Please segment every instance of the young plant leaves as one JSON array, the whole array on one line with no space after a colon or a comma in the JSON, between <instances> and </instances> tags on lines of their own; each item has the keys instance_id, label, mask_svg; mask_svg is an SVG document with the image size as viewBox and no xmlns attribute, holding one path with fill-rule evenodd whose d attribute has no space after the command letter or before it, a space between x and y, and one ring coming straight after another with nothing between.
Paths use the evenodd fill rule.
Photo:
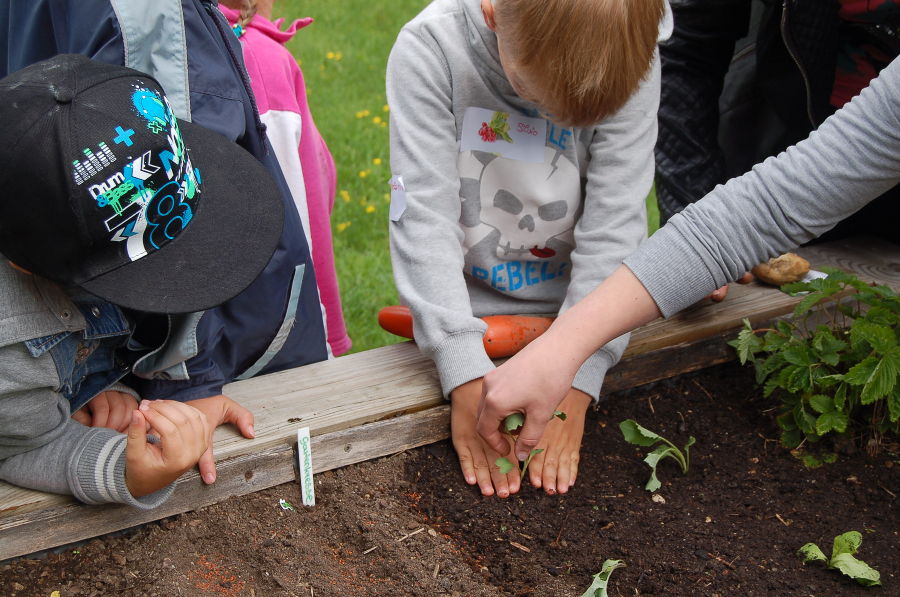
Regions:
<instances>
[{"instance_id":1,"label":"young plant leaves","mask_svg":"<svg viewBox=\"0 0 900 597\"><path fill-rule=\"evenodd\" d=\"M629 419L621 422L619 426L624 438L628 443L645 447L650 447L662 442L643 459L651 469L651 476L644 488L648 491L656 491L661 486L661 482L657 479L656 471L658 463L665 458L672 458L678 462L684 475L688 473L690 459L689 448L695 443L695 439L692 435L684 447L684 453L668 440L645 428L633 420Z\"/></svg>"},{"instance_id":2,"label":"young plant leaves","mask_svg":"<svg viewBox=\"0 0 900 597\"><path fill-rule=\"evenodd\" d=\"M513 438L517 437L521 428L524 424L524 415L520 413L512 413L505 418L503 422L503 431L509 436ZM507 457L501 457L495 460L495 464L498 468L501 474L507 474L512 470L514 465ZM536 455L542 453L545 449L532 449L523 464L520 472L522 480L524 479L526 470L532 459ZM559 411L555 411L550 419L557 418L564 421L567 416L565 412Z\"/></svg>"},{"instance_id":3,"label":"young plant leaves","mask_svg":"<svg viewBox=\"0 0 900 597\"><path fill-rule=\"evenodd\" d=\"M611 573L618 568L625 567L625 563L620 560L607 559L603 563L600 572L594 575L592 585L580 597L608 597L608 584Z\"/></svg>"},{"instance_id":4,"label":"young plant leaves","mask_svg":"<svg viewBox=\"0 0 900 597\"><path fill-rule=\"evenodd\" d=\"M900 296L888 286L872 286L842 271L823 268L828 277L783 286L782 290L792 295L806 293L789 319L777 321L772 327L755 329L747 319L737 338L728 343L736 349L741 362L754 364L757 383L763 386L763 395L776 397L782 402L777 421L782 430L781 444L795 450L806 444L803 452L818 451L811 448L824 438L858 441L869 450L877 450L880 444L877 438L900 433Z\"/></svg>"},{"instance_id":5,"label":"young plant leaves","mask_svg":"<svg viewBox=\"0 0 900 597\"><path fill-rule=\"evenodd\" d=\"M828 569L835 569L848 576L863 586L872 586L881 585L879 572L854 556L862 544L862 535L856 531L850 531L835 537L831 557L827 558L820 548L813 543L807 543L798 550L805 564L814 561L820 561L825 563Z\"/></svg>"}]
</instances>

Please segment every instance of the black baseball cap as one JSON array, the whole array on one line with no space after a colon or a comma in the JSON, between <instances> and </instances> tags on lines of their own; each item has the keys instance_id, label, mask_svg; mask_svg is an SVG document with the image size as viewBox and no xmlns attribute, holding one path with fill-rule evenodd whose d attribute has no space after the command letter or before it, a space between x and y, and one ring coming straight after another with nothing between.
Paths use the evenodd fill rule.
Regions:
<instances>
[{"instance_id":1,"label":"black baseball cap","mask_svg":"<svg viewBox=\"0 0 900 597\"><path fill-rule=\"evenodd\" d=\"M122 307L157 313L178 313L205 310L223 302L247 288L270 260L282 231L284 211L280 189L258 160L226 137L175 117L158 82L149 76L129 68L94 61L79 55L59 55L16 72L0 81L0 252L16 265L65 286L76 286Z\"/></svg>"}]
</instances>

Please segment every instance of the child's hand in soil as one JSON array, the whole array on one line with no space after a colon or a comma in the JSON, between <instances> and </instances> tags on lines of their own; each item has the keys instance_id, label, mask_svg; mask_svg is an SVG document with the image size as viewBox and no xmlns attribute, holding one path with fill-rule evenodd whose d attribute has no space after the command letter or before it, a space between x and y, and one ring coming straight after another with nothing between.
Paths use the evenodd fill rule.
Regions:
<instances>
[{"instance_id":1,"label":"child's hand in soil","mask_svg":"<svg viewBox=\"0 0 900 597\"><path fill-rule=\"evenodd\" d=\"M451 392L451 426L452 442L457 453L464 478L468 484L473 485L477 483L483 496L499 495L502 499L520 490L521 481L518 467L514 467L509 473L502 474L495 462L501 455L489 447L476 432L476 415L482 392L482 378L461 385Z\"/></svg>"},{"instance_id":2,"label":"child's hand in soil","mask_svg":"<svg viewBox=\"0 0 900 597\"><path fill-rule=\"evenodd\" d=\"M559 411L566 413L565 421L555 416L548 424L537 448L544 450L533 457L528 466L527 474L533 487L542 488L548 495L565 494L574 484L577 476L581 445L587 408L593 402L590 396L576 389L571 389L564 400L558 406Z\"/></svg>"},{"instance_id":3,"label":"child's hand in soil","mask_svg":"<svg viewBox=\"0 0 900 597\"><path fill-rule=\"evenodd\" d=\"M135 497L141 497L157 491L173 482L196 463L207 449L211 432L205 415L200 411L181 402L166 400L143 400L138 410L133 411L127 439L125 480L129 491ZM155 443L147 442L148 427L160 440Z\"/></svg>"},{"instance_id":4,"label":"child's hand in soil","mask_svg":"<svg viewBox=\"0 0 900 597\"><path fill-rule=\"evenodd\" d=\"M125 433L131 424L132 412L138 408L138 402L134 397L126 393L114 390L108 390L98 394L72 415L72 419L88 427L103 427L112 429L121 433Z\"/></svg>"},{"instance_id":5,"label":"child's hand in soil","mask_svg":"<svg viewBox=\"0 0 900 597\"><path fill-rule=\"evenodd\" d=\"M254 416L250 411L223 394L211 397L189 401L188 405L204 413L209 424L208 448L200 458L198 464L201 477L205 483L210 484L214 483L216 479L216 472L212 434L219 425L230 423L235 425L243 436L251 439L255 437L254 424Z\"/></svg>"}]
</instances>

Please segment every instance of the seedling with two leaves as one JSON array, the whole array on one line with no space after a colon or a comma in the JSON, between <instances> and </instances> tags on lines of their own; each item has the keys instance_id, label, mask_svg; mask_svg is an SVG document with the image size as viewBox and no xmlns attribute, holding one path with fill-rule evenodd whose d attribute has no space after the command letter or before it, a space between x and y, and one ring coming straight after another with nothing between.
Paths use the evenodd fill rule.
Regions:
<instances>
[{"instance_id":1,"label":"seedling with two leaves","mask_svg":"<svg viewBox=\"0 0 900 597\"><path fill-rule=\"evenodd\" d=\"M691 435L682 452L671 442L665 438L643 427L631 418L621 422L619 426L625 440L629 443L645 447L650 447L662 442L643 459L651 469L651 476L644 488L649 491L656 491L661 485L656 475L656 468L658 463L665 458L671 458L677 461L684 475L688 473L690 461L689 449L695 442L695 438Z\"/></svg>"},{"instance_id":2,"label":"seedling with two leaves","mask_svg":"<svg viewBox=\"0 0 900 597\"><path fill-rule=\"evenodd\" d=\"M828 559L818 546L813 543L807 543L798 550L805 564L812 561L820 561L825 563L828 569L836 569L848 576L860 584L866 586L872 586L881 585L879 572L854 556L860 547L862 542L861 534L857 531L849 531L834 538L832 556Z\"/></svg>"},{"instance_id":3,"label":"seedling with two leaves","mask_svg":"<svg viewBox=\"0 0 900 597\"><path fill-rule=\"evenodd\" d=\"M507 435L515 440L524 424L524 415L520 413L513 413L505 418L503 424L503 430ZM495 464L499 467L501 473L505 474L511 471L514 466L510 460L505 457L501 457L495 460ZM543 449L533 449L521 466L520 473L522 479L524 479L527 468L534 456L544 451ZM557 418L564 421L567 417L566 413L559 411L555 411L550 419Z\"/></svg>"},{"instance_id":4,"label":"seedling with two leaves","mask_svg":"<svg viewBox=\"0 0 900 597\"><path fill-rule=\"evenodd\" d=\"M608 597L608 585L610 576L613 571L618 568L625 567L625 563L619 560L608 559L603 562L600 572L594 575L592 585L580 597Z\"/></svg>"}]
</instances>

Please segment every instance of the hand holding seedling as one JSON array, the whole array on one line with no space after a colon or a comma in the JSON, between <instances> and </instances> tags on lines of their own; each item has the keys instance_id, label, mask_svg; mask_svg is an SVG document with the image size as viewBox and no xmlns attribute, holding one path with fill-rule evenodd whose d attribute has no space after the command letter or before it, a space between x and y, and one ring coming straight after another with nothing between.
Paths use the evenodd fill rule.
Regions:
<instances>
[{"instance_id":1,"label":"hand holding seedling","mask_svg":"<svg viewBox=\"0 0 900 597\"><path fill-rule=\"evenodd\" d=\"M548 495L565 494L575 483L578 472L579 459L587 409L592 401L590 396L577 390L571 389L566 397L559 405L559 412L565 413L566 417L554 416L548 424L539 444L534 451L527 468L527 478L534 488L543 488Z\"/></svg>"},{"instance_id":2,"label":"hand holding seedling","mask_svg":"<svg viewBox=\"0 0 900 597\"><path fill-rule=\"evenodd\" d=\"M524 416L520 413L513 413L505 418L503 425L503 432L513 440L518 435L525 421ZM545 448L534 448L526 457L520 461L521 465L520 475L524 478L526 472L533 459L545 452ZM495 460L496 465L503 474L515 469L515 467L509 459L501 457ZM555 411L552 418L557 418L562 421L565 421L567 417L566 413L561 411Z\"/></svg>"}]
</instances>

